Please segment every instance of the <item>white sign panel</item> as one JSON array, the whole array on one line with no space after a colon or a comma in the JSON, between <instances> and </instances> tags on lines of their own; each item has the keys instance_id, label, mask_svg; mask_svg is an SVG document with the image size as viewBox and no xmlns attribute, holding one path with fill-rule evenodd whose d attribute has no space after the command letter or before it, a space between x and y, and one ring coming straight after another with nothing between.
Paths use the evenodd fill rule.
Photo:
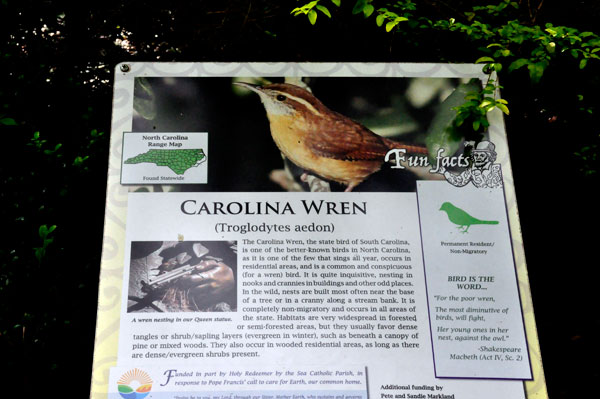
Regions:
<instances>
[{"instance_id":1,"label":"white sign panel","mask_svg":"<svg viewBox=\"0 0 600 399\"><path fill-rule=\"evenodd\" d=\"M403 64L181 64L134 63L116 71L111 153L92 398L253 399L513 399L546 398L533 315L530 302L505 134L500 112L490 112L490 129L449 135L457 106L488 77L475 65Z\"/></svg>"}]
</instances>

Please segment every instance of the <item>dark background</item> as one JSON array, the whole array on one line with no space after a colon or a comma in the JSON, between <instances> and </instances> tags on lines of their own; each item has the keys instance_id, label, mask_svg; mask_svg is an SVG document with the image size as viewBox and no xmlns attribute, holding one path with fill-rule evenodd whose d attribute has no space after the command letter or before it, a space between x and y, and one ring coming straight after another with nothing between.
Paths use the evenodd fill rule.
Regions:
<instances>
[{"instance_id":1,"label":"dark background","mask_svg":"<svg viewBox=\"0 0 600 399\"><path fill-rule=\"evenodd\" d=\"M88 396L91 371L99 268L101 252L112 95L112 68L121 61L271 61L472 62L480 56L479 45L454 34L413 33L406 35L384 32L370 19L352 15L347 6L335 11L331 20L321 15L314 27L303 17L292 18L290 10L301 4L294 1L170 1L88 2L4 0L0 1L0 77L0 137L2 141L0 207L4 237L0 251L0 349L2 356L0 375L5 390L27 397L36 394L60 394L63 398ZM506 121L528 268L550 398L594 397L593 383L598 380L598 324L596 279L598 210L595 190L598 186L596 158L583 159L575 154L598 143L597 115L581 111L580 94L587 109L598 110L598 61L591 61L584 71L560 59L549 67L538 85L531 83L525 70L499 74L512 113ZM536 24L551 22L593 31L597 25L600 4L594 1L546 2L537 14ZM474 4L487 4L473 1L442 2L421 0L418 5L434 18L459 17ZM39 226L56 226L44 247Z\"/></svg>"}]
</instances>

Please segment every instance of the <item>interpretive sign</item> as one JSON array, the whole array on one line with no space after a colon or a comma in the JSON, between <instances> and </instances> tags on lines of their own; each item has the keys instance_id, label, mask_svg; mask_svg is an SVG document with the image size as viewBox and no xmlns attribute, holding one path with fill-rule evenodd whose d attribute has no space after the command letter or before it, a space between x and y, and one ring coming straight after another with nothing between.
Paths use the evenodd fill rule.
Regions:
<instances>
[{"instance_id":1,"label":"interpretive sign","mask_svg":"<svg viewBox=\"0 0 600 399\"><path fill-rule=\"evenodd\" d=\"M491 111L489 129L479 134L455 129L456 107L487 78L479 65L405 64L277 64L136 63L116 67L110 167L91 398L248 399L459 399L506 399L547 398L522 246L502 113Z\"/></svg>"}]
</instances>

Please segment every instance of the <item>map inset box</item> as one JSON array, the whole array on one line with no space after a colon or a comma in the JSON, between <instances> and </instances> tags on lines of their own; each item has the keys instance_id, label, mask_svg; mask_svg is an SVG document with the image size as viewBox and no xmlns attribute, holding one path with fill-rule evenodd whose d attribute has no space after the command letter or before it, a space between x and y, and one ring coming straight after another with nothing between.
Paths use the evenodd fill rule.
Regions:
<instances>
[{"instance_id":1,"label":"map inset box","mask_svg":"<svg viewBox=\"0 0 600 399\"><path fill-rule=\"evenodd\" d=\"M192 132L162 133L124 132L123 137L123 149L121 179L121 184L207 184L207 169L208 133Z\"/></svg>"}]
</instances>

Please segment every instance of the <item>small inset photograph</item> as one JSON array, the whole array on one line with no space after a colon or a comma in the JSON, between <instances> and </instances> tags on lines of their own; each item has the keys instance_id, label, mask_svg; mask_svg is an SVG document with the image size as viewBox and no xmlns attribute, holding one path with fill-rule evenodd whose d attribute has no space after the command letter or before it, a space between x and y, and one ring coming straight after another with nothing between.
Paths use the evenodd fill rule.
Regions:
<instances>
[{"instance_id":1,"label":"small inset photograph","mask_svg":"<svg viewBox=\"0 0 600 399\"><path fill-rule=\"evenodd\" d=\"M131 254L127 312L235 312L237 308L237 241L132 241L131 246Z\"/></svg>"}]
</instances>

